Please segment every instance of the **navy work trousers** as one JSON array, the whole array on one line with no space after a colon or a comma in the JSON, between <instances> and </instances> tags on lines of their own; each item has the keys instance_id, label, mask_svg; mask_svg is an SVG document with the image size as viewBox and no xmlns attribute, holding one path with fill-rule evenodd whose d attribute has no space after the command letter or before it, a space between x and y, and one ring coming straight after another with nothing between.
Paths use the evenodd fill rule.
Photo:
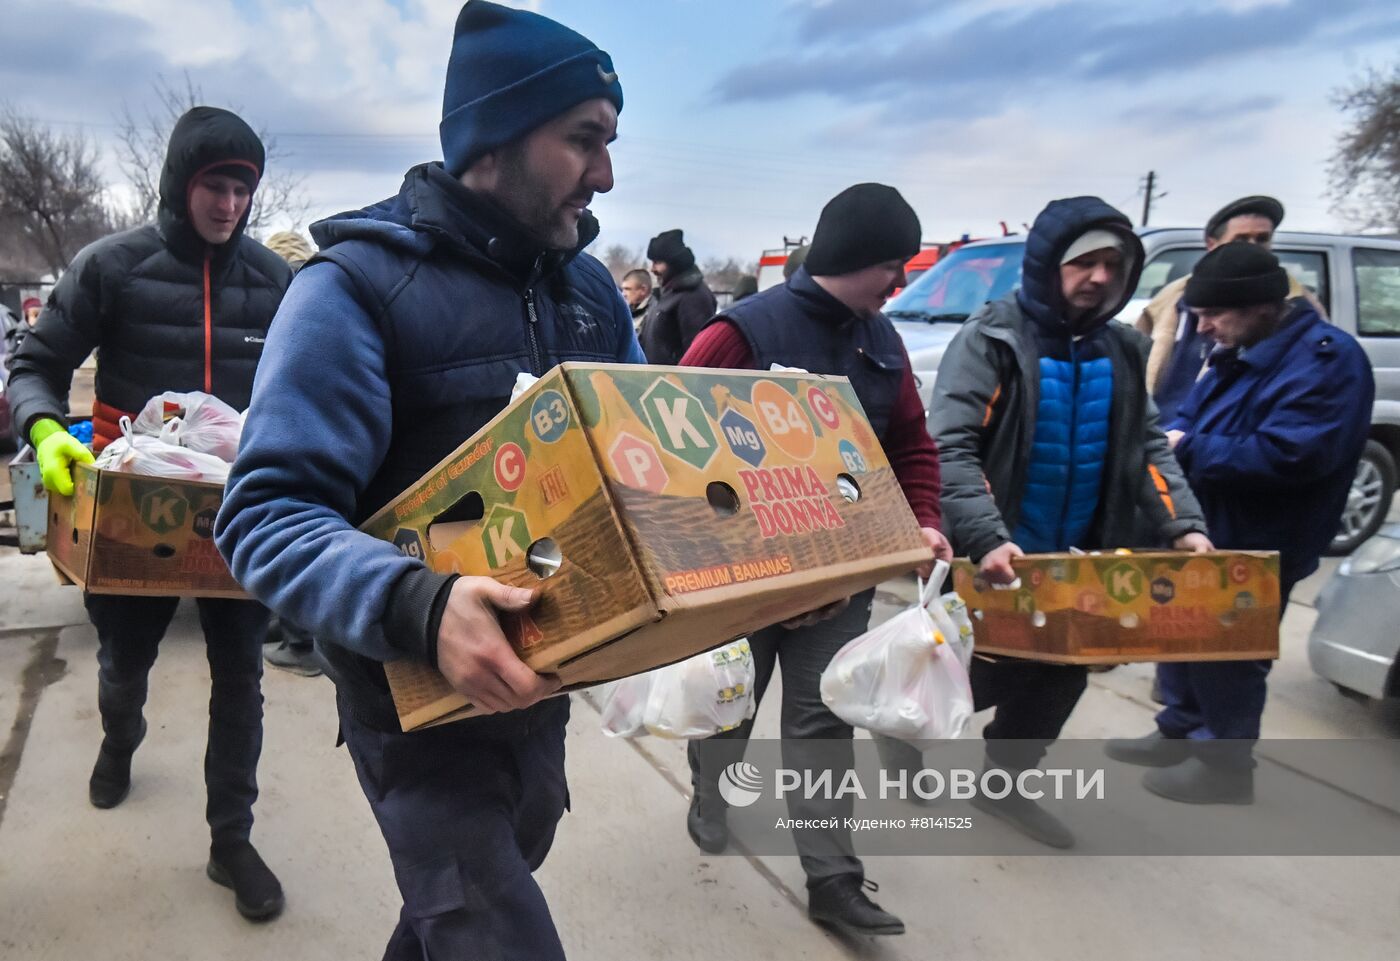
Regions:
<instances>
[{"instance_id":1,"label":"navy work trousers","mask_svg":"<svg viewBox=\"0 0 1400 961\"><path fill-rule=\"evenodd\" d=\"M1253 767L1252 746L1258 739L1267 693L1267 678L1273 663L1270 659L1229 661L1160 663L1156 669L1164 708L1156 717L1158 728L1166 737L1225 742L1217 746L1202 745L1198 754L1204 762L1224 767ZM1285 584L1281 593L1280 616L1286 611L1293 584Z\"/></svg>"},{"instance_id":2,"label":"navy work trousers","mask_svg":"<svg viewBox=\"0 0 1400 961\"><path fill-rule=\"evenodd\" d=\"M796 769L830 769L837 784L853 764L852 727L835 716L820 698L820 676L840 649L868 629L874 589L853 596L848 607L839 615L822 623L789 630L776 625L753 633L749 638L755 666L754 700L760 703L779 661L784 684L780 728L784 766ZM693 789L710 804L724 804L718 793L718 778L727 766L742 759L753 725L752 718L736 728L688 746ZM836 852L851 850L850 832L846 827L798 832L795 838L809 886L829 877L846 874L865 877L860 859ZM853 801L849 796L804 798L801 791L788 794L788 807L793 819L816 820L835 818L841 825L853 812ZM811 738L831 742L816 747L810 757L804 752L802 742Z\"/></svg>"},{"instance_id":3,"label":"navy work trousers","mask_svg":"<svg viewBox=\"0 0 1400 961\"><path fill-rule=\"evenodd\" d=\"M247 841L253 822L252 808L257 796L256 770L262 746L263 697L261 693L262 653L269 617L268 610L256 601L202 598L196 600L211 677L208 736L204 767L207 794L206 814L214 844ZM98 701L107 747L119 752L131 751L140 739L149 672L156 659L160 643L178 607L179 598L102 595L87 594L83 600L99 638L99 676Z\"/></svg>"},{"instance_id":4,"label":"navy work trousers","mask_svg":"<svg viewBox=\"0 0 1400 961\"><path fill-rule=\"evenodd\" d=\"M555 697L523 711L448 724L411 733L381 732L358 721L342 698L339 704L341 733L387 845L403 901L399 922L385 950L384 960L563 961L564 953L543 894L531 873L543 863L568 800L564 766L564 740L570 705L567 697Z\"/></svg>"}]
</instances>

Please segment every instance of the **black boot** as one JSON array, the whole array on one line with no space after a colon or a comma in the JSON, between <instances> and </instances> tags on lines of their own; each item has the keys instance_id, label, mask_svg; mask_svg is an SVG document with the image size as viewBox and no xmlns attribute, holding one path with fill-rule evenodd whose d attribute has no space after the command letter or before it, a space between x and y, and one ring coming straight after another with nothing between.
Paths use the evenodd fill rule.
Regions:
<instances>
[{"instance_id":1,"label":"black boot","mask_svg":"<svg viewBox=\"0 0 1400 961\"><path fill-rule=\"evenodd\" d=\"M833 926L849 934L874 935L899 935L905 933L905 926L899 918L884 910L867 896L864 889L878 893L878 885L855 874L843 874L822 880L809 888L809 918Z\"/></svg>"},{"instance_id":2,"label":"black boot","mask_svg":"<svg viewBox=\"0 0 1400 961\"><path fill-rule=\"evenodd\" d=\"M687 818L688 832L693 841L704 853L717 854L725 850L729 840L729 832L727 826L727 811L722 801L703 797L698 791L692 798Z\"/></svg>"},{"instance_id":3,"label":"black boot","mask_svg":"<svg viewBox=\"0 0 1400 961\"><path fill-rule=\"evenodd\" d=\"M1032 800L1013 791L1004 798L992 799L978 792L970 801L971 805L978 810L1001 819L1029 837L1053 848L1066 849L1073 847L1075 843L1074 835L1061 821Z\"/></svg>"},{"instance_id":4,"label":"black boot","mask_svg":"<svg viewBox=\"0 0 1400 961\"><path fill-rule=\"evenodd\" d=\"M206 873L211 880L234 891L236 908L243 917L255 921L269 920L281 912L285 902L283 891L279 882L249 842L241 841L228 844L217 844L212 846Z\"/></svg>"},{"instance_id":5,"label":"black boot","mask_svg":"<svg viewBox=\"0 0 1400 961\"><path fill-rule=\"evenodd\" d=\"M1190 757L1192 744L1185 738L1169 738L1158 730L1138 738L1117 738L1106 741L1105 752L1110 758L1126 763L1150 767L1166 767L1178 764Z\"/></svg>"},{"instance_id":6,"label":"black boot","mask_svg":"<svg viewBox=\"0 0 1400 961\"><path fill-rule=\"evenodd\" d=\"M110 809L120 804L128 795L130 788L130 769L132 756L146 734L147 726L143 718L137 740L128 748L117 748L112 746L105 737L89 781L89 797L92 805L100 809Z\"/></svg>"},{"instance_id":7,"label":"black boot","mask_svg":"<svg viewBox=\"0 0 1400 961\"><path fill-rule=\"evenodd\" d=\"M1146 772L1143 777L1143 786L1156 795L1180 802L1196 804L1228 804L1249 805L1254 801L1252 768L1229 768L1212 766L1197 758L1190 758L1176 765Z\"/></svg>"}]
</instances>

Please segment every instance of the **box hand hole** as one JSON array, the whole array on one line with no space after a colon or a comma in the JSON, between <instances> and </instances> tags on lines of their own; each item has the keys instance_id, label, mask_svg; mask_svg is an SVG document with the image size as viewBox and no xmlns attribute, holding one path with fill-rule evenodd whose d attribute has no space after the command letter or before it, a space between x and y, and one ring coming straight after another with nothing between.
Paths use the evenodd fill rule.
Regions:
<instances>
[{"instance_id":1,"label":"box hand hole","mask_svg":"<svg viewBox=\"0 0 1400 961\"><path fill-rule=\"evenodd\" d=\"M527 567L541 579L546 579L558 573L562 565L562 554L556 542L551 538L546 537L536 541L530 545L526 553Z\"/></svg>"},{"instance_id":2,"label":"box hand hole","mask_svg":"<svg viewBox=\"0 0 1400 961\"><path fill-rule=\"evenodd\" d=\"M738 494L733 487L723 481L713 481L708 484L706 490L706 499L717 515L724 517L733 516L738 513L740 506Z\"/></svg>"},{"instance_id":3,"label":"box hand hole","mask_svg":"<svg viewBox=\"0 0 1400 961\"><path fill-rule=\"evenodd\" d=\"M176 549L172 546L164 543L155 545L153 549L153 554L157 557L163 559L168 559L176 555Z\"/></svg>"},{"instance_id":4,"label":"box hand hole","mask_svg":"<svg viewBox=\"0 0 1400 961\"><path fill-rule=\"evenodd\" d=\"M849 503L855 503L859 501L861 496L861 489L854 477L849 474L842 473L837 476L836 483L837 491L844 500Z\"/></svg>"},{"instance_id":5,"label":"box hand hole","mask_svg":"<svg viewBox=\"0 0 1400 961\"><path fill-rule=\"evenodd\" d=\"M484 500L479 492L471 491L465 494L430 522L427 529L429 543L434 550L441 550L461 536L467 528L480 522L484 515Z\"/></svg>"}]
</instances>

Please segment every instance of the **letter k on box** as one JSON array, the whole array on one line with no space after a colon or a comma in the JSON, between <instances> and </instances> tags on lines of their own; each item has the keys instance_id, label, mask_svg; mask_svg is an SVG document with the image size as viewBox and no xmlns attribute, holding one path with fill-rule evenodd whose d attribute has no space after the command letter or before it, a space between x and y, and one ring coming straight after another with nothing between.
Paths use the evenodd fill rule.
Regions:
<instances>
[{"instance_id":1,"label":"letter k on box","mask_svg":"<svg viewBox=\"0 0 1400 961\"><path fill-rule=\"evenodd\" d=\"M868 588L916 567L930 556L892 470L847 380L819 375L568 363L549 372L440 464L363 525L365 532L411 546L433 570L485 575L542 592L536 608L507 631L524 660L539 673L557 673L573 689L657 668ZM405 730L469 716L473 708L426 665L397 660L385 668ZM480 457L482 450L511 453Z\"/></svg>"}]
</instances>

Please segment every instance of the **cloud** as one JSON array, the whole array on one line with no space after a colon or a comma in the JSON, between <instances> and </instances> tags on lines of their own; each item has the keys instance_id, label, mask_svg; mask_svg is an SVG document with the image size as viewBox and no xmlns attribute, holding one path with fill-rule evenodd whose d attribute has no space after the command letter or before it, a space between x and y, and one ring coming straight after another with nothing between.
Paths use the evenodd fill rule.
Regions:
<instances>
[{"instance_id":1,"label":"cloud","mask_svg":"<svg viewBox=\"0 0 1400 961\"><path fill-rule=\"evenodd\" d=\"M1265 52L1282 52L1326 39L1376 37L1400 29L1400 9L1378 8L1361 0L1332 0L1327 18L1303 1L1222 9L1172 7L1149 17L1100 0L1074 0L1049 7L984 12L956 23L946 18L933 25L911 25L905 38L893 43L858 38L855 42L815 50L805 47L736 67L720 77L713 90L720 102L770 101L813 94L855 104L918 98L926 115L967 116L970 98L978 111L1023 101L1051 87L1106 80L1134 83ZM840 0L817 10L831 22L855 14L854 0Z\"/></svg>"}]
</instances>

